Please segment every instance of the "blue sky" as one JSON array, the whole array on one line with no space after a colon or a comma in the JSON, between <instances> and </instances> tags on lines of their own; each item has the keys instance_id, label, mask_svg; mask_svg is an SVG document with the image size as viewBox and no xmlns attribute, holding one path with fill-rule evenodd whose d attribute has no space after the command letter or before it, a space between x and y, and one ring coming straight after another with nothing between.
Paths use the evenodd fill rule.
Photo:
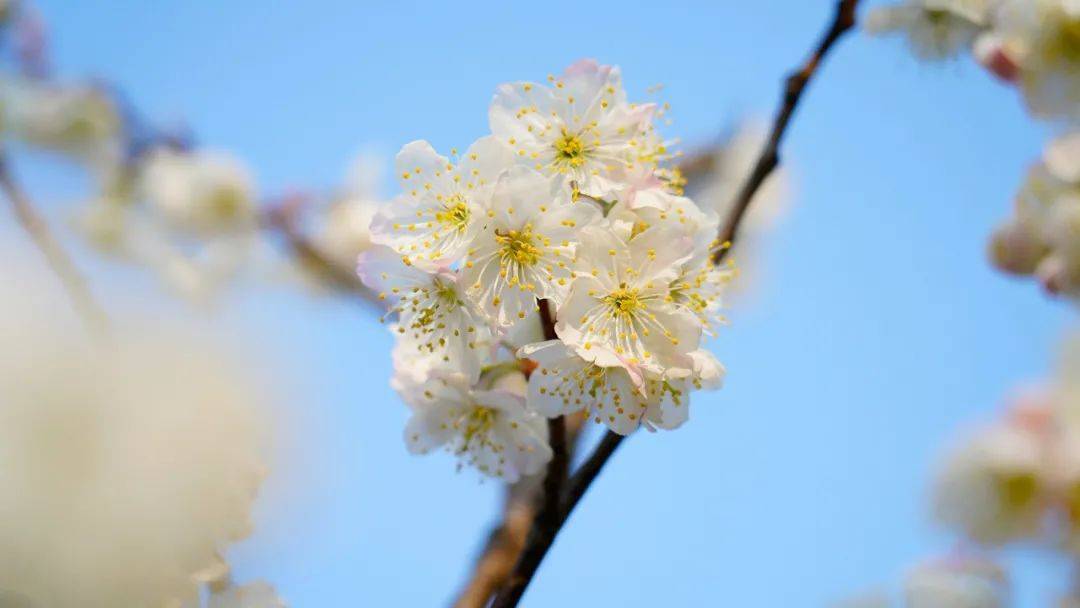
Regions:
<instances>
[{"instance_id":1,"label":"blue sky","mask_svg":"<svg viewBox=\"0 0 1080 608\"><path fill-rule=\"evenodd\" d=\"M834 53L797 115L784 153L797 184L791 212L767 244L768 263L751 304L732 312L732 327L713 344L730 371L726 389L696 398L691 422L677 432L636 436L627 442L572 517L526 597L524 605L817 606L876 585L892 585L915 560L950 547L952 539L926 518L925 490L933 465L950 439L972 422L991 417L1011 387L1045 374L1072 314L1027 284L996 275L984 261L985 236L1008 212L1011 197L1047 135L1026 116L1017 97L965 61L939 66L919 66L895 40L873 40L856 33ZM661 82L675 122L666 132L692 145L710 141L743 117L772 114L781 76L809 47L832 12L832 1L766 0L750 3L368 3L343 0L209 1L38 0L54 36L56 65L66 76L106 76L156 120L185 120L206 146L234 151L251 165L266 195L294 186L333 187L360 149L392 154L410 139L429 139L437 148L464 147L486 132L486 104L500 81L542 78L583 56L621 65L632 97ZM284 286L255 286L226 301L220 325L254 338L290 380L285 437L290 448L264 498L260 532L233 554L240 577L267 577L294 606L441 606L461 581L499 503L499 487L467 471L455 475L451 456L409 457L399 437L407 413L388 386L390 337L375 319L351 303L314 298ZM1043 605L1063 579L1065 565L1042 553L1015 553L1022 606ZM163 306L145 276L92 262L93 281L115 303L137 299ZM79 183L61 168L25 162L30 188L45 200L62 199Z\"/></svg>"}]
</instances>

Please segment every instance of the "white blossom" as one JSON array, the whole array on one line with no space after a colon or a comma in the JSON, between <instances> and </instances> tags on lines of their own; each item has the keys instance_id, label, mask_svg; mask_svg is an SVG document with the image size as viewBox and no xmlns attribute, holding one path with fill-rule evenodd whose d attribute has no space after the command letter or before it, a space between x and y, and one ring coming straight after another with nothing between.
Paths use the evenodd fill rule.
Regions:
<instances>
[{"instance_id":1,"label":"white blossom","mask_svg":"<svg viewBox=\"0 0 1080 608\"><path fill-rule=\"evenodd\" d=\"M988 26L990 15L990 0L905 0L899 4L876 8L867 15L865 28L872 33L883 34L899 32L904 34L913 53L921 60L939 60L955 57L961 52L970 48L978 34Z\"/></svg>"},{"instance_id":2,"label":"white blossom","mask_svg":"<svg viewBox=\"0 0 1080 608\"><path fill-rule=\"evenodd\" d=\"M169 226L179 230L202 234L227 233L249 228L254 220L254 188L252 178L241 164L227 154L203 151L189 153L157 148L142 162L138 187L139 193Z\"/></svg>"},{"instance_id":3,"label":"white blossom","mask_svg":"<svg viewBox=\"0 0 1080 608\"><path fill-rule=\"evenodd\" d=\"M237 161L226 155L212 152L181 152L161 149L151 152L133 166L121 166L101 175L101 193L82 214L80 225L91 243L103 251L155 270L169 287L194 300L205 300L236 277L249 261L255 248L257 223L254 188L250 175Z\"/></svg>"},{"instance_id":4,"label":"white blossom","mask_svg":"<svg viewBox=\"0 0 1080 608\"><path fill-rule=\"evenodd\" d=\"M14 136L31 145L70 154L80 159L97 162L103 160L114 161L119 151L117 146L122 121L116 106L103 90L87 85L61 85L42 81L23 79L10 79L0 82L0 102L3 108L2 127Z\"/></svg>"},{"instance_id":5,"label":"white blossom","mask_svg":"<svg viewBox=\"0 0 1080 608\"><path fill-rule=\"evenodd\" d=\"M351 269L360 254L368 250L373 246L370 227L375 216L383 205L375 200L352 198L343 198L332 203L327 211L323 227L315 237L314 242L324 256L341 268Z\"/></svg>"},{"instance_id":6,"label":"white blossom","mask_svg":"<svg viewBox=\"0 0 1080 608\"><path fill-rule=\"evenodd\" d=\"M549 86L528 82L507 83L499 86L489 111L489 120L492 133L511 148L520 162L550 176L559 176L566 182L574 182L581 191L594 196L609 197L617 187L612 177L640 162L649 162L653 151L647 141L655 108L652 104L634 104L627 102L619 68L600 65L590 60L583 60L569 67L561 77L548 76Z\"/></svg>"},{"instance_id":7,"label":"white blossom","mask_svg":"<svg viewBox=\"0 0 1080 608\"><path fill-rule=\"evenodd\" d=\"M596 423L605 425L617 434L628 435L644 424L649 430L677 428L689 418L690 393L694 390L719 388L724 372L723 368L711 353L698 350L688 355L692 367L685 369L673 368L660 375L653 374L599 347L587 350L569 346L556 339L526 346L519 350L519 356L534 361L537 366L529 378L528 407L549 418L582 411Z\"/></svg>"},{"instance_id":8,"label":"white blossom","mask_svg":"<svg viewBox=\"0 0 1080 608\"><path fill-rule=\"evenodd\" d=\"M1074 296L1080 295L1080 133L1071 133L1056 140L1047 147L1042 162L1030 169L1026 182L1018 195L1013 217L999 229L992 240L990 250L993 262L1003 270L1019 274L1034 274L1051 293L1062 293Z\"/></svg>"},{"instance_id":9,"label":"white blossom","mask_svg":"<svg viewBox=\"0 0 1080 608\"><path fill-rule=\"evenodd\" d=\"M979 58L1000 76L1017 80L1031 113L1040 118L1075 118L1080 107L1080 4L1072 0L1005 0L995 16L995 29L979 46Z\"/></svg>"},{"instance_id":10,"label":"white blossom","mask_svg":"<svg viewBox=\"0 0 1080 608\"><path fill-rule=\"evenodd\" d=\"M693 254L693 240L656 225L625 241L611 230L595 229L587 233L579 250L579 268L566 301L558 310L556 332L563 341L588 351L598 347L633 365L642 366L657 372L669 367L686 367L687 354L698 347L702 329L694 315L675 304L670 293L670 284L679 276L680 266ZM601 357L602 364L619 364Z\"/></svg>"},{"instance_id":11,"label":"white blossom","mask_svg":"<svg viewBox=\"0 0 1080 608\"><path fill-rule=\"evenodd\" d=\"M511 163L510 154L495 138L485 137L474 143L459 162L455 163L440 155L425 141L414 141L402 148L396 159L396 167L404 193L379 212L372 224L372 241L389 246L413 263L435 267L453 263L463 255L482 230L484 217L496 178Z\"/></svg>"},{"instance_id":12,"label":"white blossom","mask_svg":"<svg viewBox=\"0 0 1080 608\"><path fill-rule=\"evenodd\" d=\"M406 445L412 453L424 454L443 445L467 464L490 476L513 482L521 477L538 473L552 457L543 420L526 409L524 399L511 391L474 389L463 376L434 374L422 385L411 387L401 395L413 412L405 430Z\"/></svg>"},{"instance_id":13,"label":"white blossom","mask_svg":"<svg viewBox=\"0 0 1080 608\"><path fill-rule=\"evenodd\" d=\"M1040 429L1013 420L984 429L964 441L946 459L937 478L934 490L934 511L938 520L981 543L996 544L1019 539L1036 537L1040 533L1046 512L1049 481L1047 474L1048 438Z\"/></svg>"},{"instance_id":14,"label":"white blossom","mask_svg":"<svg viewBox=\"0 0 1080 608\"><path fill-rule=\"evenodd\" d=\"M570 284L574 255L582 230L601 219L595 205L583 200L571 202L568 190L556 179L545 177L529 168L518 166L504 172L495 186L490 206L486 212L484 225L470 245L462 273L462 280L472 297L500 327L508 327L536 310L537 298L561 302Z\"/></svg>"},{"instance_id":15,"label":"white blossom","mask_svg":"<svg viewBox=\"0 0 1080 608\"><path fill-rule=\"evenodd\" d=\"M708 351L700 349L688 353L689 365L684 368L670 368L660 375L646 374L646 381L648 404L644 422L650 429L657 428L669 430L677 428L689 419L690 394L696 390L714 390L720 388L726 372L722 364Z\"/></svg>"},{"instance_id":16,"label":"white blossom","mask_svg":"<svg viewBox=\"0 0 1080 608\"><path fill-rule=\"evenodd\" d=\"M648 407L642 372L634 365L611 364L619 359L612 353L605 357L596 357L597 349L592 352L573 348L557 339L525 346L519 352L519 356L534 360L538 365L529 378L528 407L546 417L555 417L580 411L618 433L628 435L639 427Z\"/></svg>"},{"instance_id":17,"label":"white blossom","mask_svg":"<svg viewBox=\"0 0 1080 608\"><path fill-rule=\"evenodd\" d=\"M406 337L415 350L413 357L430 357L452 365L474 381L479 375L481 366L485 359L484 350L490 348L491 333L481 312L466 297L456 273L446 270L432 272L404 263L400 255L386 247L377 247L361 255L358 264L358 273L363 283L378 293L380 299L396 302L390 311L399 315L396 332Z\"/></svg>"}]
</instances>

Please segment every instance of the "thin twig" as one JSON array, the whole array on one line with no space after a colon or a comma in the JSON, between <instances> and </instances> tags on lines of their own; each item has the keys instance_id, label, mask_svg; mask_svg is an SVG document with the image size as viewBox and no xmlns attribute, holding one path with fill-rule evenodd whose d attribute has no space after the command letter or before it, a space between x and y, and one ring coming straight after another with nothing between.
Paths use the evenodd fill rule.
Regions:
<instances>
[{"instance_id":1,"label":"thin twig","mask_svg":"<svg viewBox=\"0 0 1080 608\"><path fill-rule=\"evenodd\" d=\"M341 292L357 296L365 304L381 309L385 307L376 294L366 287L352 270L343 268L325 255L298 227L295 215L296 200L288 199L281 204L272 206L264 216L263 223L266 228L279 232L301 266L320 278L329 286Z\"/></svg>"},{"instance_id":2,"label":"thin twig","mask_svg":"<svg viewBox=\"0 0 1080 608\"><path fill-rule=\"evenodd\" d=\"M720 231L719 243L723 244L714 255L713 262L718 264L723 260L736 236L738 228L757 191L779 163L779 146L807 85L815 75L822 61L836 43L855 23L855 10L859 0L839 0L832 23L808 59L787 78L781 107L775 118L769 140ZM568 489L554 521L543 524L544 534L534 534L542 525L538 517L527 544L507 586L495 599L492 608L510 608L517 606L527 587L562 526L604 466L624 440L624 436L608 431L593 453L569 480Z\"/></svg>"},{"instance_id":3,"label":"thin twig","mask_svg":"<svg viewBox=\"0 0 1080 608\"><path fill-rule=\"evenodd\" d=\"M16 180L11 169L7 156L0 151L0 188L9 202L19 223L45 257L48 264L54 273L58 277L74 308L90 330L98 334L103 333L108 324L107 315L92 295L87 282L80 273L72 260L52 233L44 218L40 215L29 197Z\"/></svg>"},{"instance_id":4,"label":"thin twig","mask_svg":"<svg viewBox=\"0 0 1080 608\"><path fill-rule=\"evenodd\" d=\"M750 175L737 197L730 213L720 229L717 242L723 245L734 242L738 228L756 193L770 175L780 164L779 148L794 113L808 84L816 74L823 60L839 39L855 25L858 0L840 0L837 5L834 18L812 53L801 66L789 74L785 82L781 105L774 119L769 138ZM720 246L713 255L714 263L720 264L731 248Z\"/></svg>"}]
</instances>

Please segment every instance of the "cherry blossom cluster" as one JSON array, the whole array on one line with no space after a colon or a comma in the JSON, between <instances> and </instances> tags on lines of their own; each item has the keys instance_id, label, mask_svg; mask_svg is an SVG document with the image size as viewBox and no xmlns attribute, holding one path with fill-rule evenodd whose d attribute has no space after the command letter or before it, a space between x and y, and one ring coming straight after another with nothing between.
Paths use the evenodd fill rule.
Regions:
<instances>
[{"instance_id":1,"label":"cherry blossom cluster","mask_svg":"<svg viewBox=\"0 0 1080 608\"><path fill-rule=\"evenodd\" d=\"M370 227L375 248L361 255L357 269L363 282L390 303L396 337L394 386L413 412L404 434L408 449L421 454L443 446L483 473L510 481L539 472L551 456L544 419L578 412L624 436L640 428L673 429L687 421L691 391L718 386L725 370L701 344L722 326L721 295L735 274L732 264L716 266L710 261L717 248L718 216L682 194L683 179L663 164L673 155L654 127L655 105L628 102L618 68L583 60L543 83L521 82L499 85L489 110L490 132L459 154L441 155L426 141L409 142L395 158L403 194L378 211Z\"/></svg>"},{"instance_id":2,"label":"cherry blossom cluster","mask_svg":"<svg viewBox=\"0 0 1080 608\"><path fill-rule=\"evenodd\" d=\"M1080 137L1075 131L1080 113L1080 4L1072 0L910 0L871 12L866 26L873 32L904 32L915 55L926 60L947 59L969 50L987 70L1018 90L1033 117L1050 121L1062 133L1046 147L1042 160L1034 166L1016 199L1013 214L993 236L990 245L990 257L997 268L1014 274L1035 276L1048 293L1066 295L1073 299L1080 294Z\"/></svg>"}]
</instances>

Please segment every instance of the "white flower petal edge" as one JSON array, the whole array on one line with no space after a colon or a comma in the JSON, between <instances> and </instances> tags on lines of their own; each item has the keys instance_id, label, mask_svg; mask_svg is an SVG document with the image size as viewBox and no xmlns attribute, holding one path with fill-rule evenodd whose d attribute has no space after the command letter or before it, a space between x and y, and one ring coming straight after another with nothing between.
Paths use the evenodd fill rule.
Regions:
<instances>
[{"instance_id":1,"label":"white flower petal edge","mask_svg":"<svg viewBox=\"0 0 1080 608\"><path fill-rule=\"evenodd\" d=\"M988 24L990 5L988 0L908 0L897 5L876 8L869 13L866 20L866 28L870 33L881 34L898 32L906 35L909 46L916 57L925 61L943 60L954 57L964 50L970 48L978 35Z\"/></svg>"},{"instance_id":2,"label":"white flower petal edge","mask_svg":"<svg viewBox=\"0 0 1080 608\"><path fill-rule=\"evenodd\" d=\"M688 354L691 364L691 368L670 370L664 378L652 378L647 381L648 388L649 406L646 412L644 424L651 430L656 428L670 430L677 428L689 419L690 392L697 390L714 390L720 388L726 371L721 363L709 351L697 350Z\"/></svg>"},{"instance_id":3,"label":"white flower petal edge","mask_svg":"<svg viewBox=\"0 0 1080 608\"><path fill-rule=\"evenodd\" d=\"M364 284L379 293L379 298L397 302L389 311L400 316L395 330L414 347L418 357L432 356L447 365L452 365L473 381L479 379L480 369L492 336L485 319L463 294L456 274L447 270L431 272L406 264L396 252L384 247L377 247L362 254L359 259L357 272Z\"/></svg>"},{"instance_id":4,"label":"white flower petal edge","mask_svg":"<svg viewBox=\"0 0 1080 608\"><path fill-rule=\"evenodd\" d=\"M574 182L581 191L594 196L610 195L615 174L631 167L647 154L646 141L655 107L651 104L638 105L627 103L619 69L585 60L570 66L561 78L549 77L550 87L528 82L504 84L498 88L489 111L489 121L493 134L513 149L519 161L547 175L560 177L564 183Z\"/></svg>"},{"instance_id":5,"label":"white flower petal edge","mask_svg":"<svg viewBox=\"0 0 1080 608\"><path fill-rule=\"evenodd\" d=\"M552 456L543 419L526 410L523 398L510 392L493 390L474 390L463 376L435 374L419 391L405 396L414 413L404 430L407 448L413 453L424 454L439 446L444 446L468 464L485 474L512 483L522 476L538 473Z\"/></svg>"},{"instance_id":6,"label":"white flower petal edge","mask_svg":"<svg viewBox=\"0 0 1080 608\"><path fill-rule=\"evenodd\" d=\"M671 299L669 286L678 275L680 266L692 255L693 240L659 227L653 227L626 242L609 229L587 230L579 254L578 270L569 295L557 314L556 333L565 342L590 352L596 346L629 362L658 373L670 367L687 367L687 353L697 349L702 333L701 325L692 314L678 308Z\"/></svg>"},{"instance_id":7,"label":"white flower petal edge","mask_svg":"<svg viewBox=\"0 0 1080 608\"><path fill-rule=\"evenodd\" d=\"M619 434L628 435L639 427L648 407L641 373L633 366L614 365L608 366L598 364L596 358L585 358L596 353L581 352L556 339L526 346L518 351L518 356L531 359L538 364L529 377L528 407L546 417L555 417L580 411ZM616 360L615 355L602 358L607 361Z\"/></svg>"},{"instance_id":8,"label":"white flower petal edge","mask_svg":"<svg viewBox=\"0 0 1080 608\"><path fill-rule=\"evenodd\" d=\"M373 242L389 246L413 263L433 267L448 265L460 259L481 228L482 214L495 179L512 161L509 151L492 137L485 137L474 143L458 164L440 155L425 141L414 141L403 147L396 158L396 168L404 192L376 215L371 228Z\"/></svg>"}]
</instances>

